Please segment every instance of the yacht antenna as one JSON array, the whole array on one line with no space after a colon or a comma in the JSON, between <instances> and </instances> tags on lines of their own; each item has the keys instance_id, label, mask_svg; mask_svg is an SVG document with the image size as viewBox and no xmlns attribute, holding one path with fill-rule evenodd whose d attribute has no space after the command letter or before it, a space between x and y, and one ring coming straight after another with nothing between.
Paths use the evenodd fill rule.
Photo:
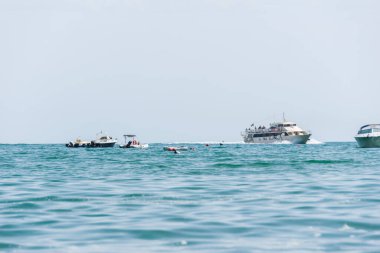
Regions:
<instances>
[{"instance_id":1,"label":"yacht antenna","mask_svg":"<svg viewBox=\"0 0 380 253\"><path fill-rule=\"evenodd\" d=\"M286 122L285 115L284 111L283 114L283 122Z\"/></svg>"}]
</instances>

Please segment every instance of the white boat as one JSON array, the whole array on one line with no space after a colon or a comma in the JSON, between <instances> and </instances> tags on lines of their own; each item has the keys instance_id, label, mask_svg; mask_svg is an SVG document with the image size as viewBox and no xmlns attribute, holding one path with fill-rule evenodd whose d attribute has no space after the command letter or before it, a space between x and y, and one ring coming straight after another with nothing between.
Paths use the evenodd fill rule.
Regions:
<instances>
[{"instance_id":1,"label":"white boat","mask_svg":"<svg viewBox=\"0 0 380 253\"><path fill-rule=\"evenodd\" d=\"M113 146L117 143L117 139L113 139L111 136L105 135L101 132L98 136L96 140L91 141L90 146L91 147L115 147Z\"/></svg>"},{"instance_id":2,"label":"white boat","mask_svg":"<svg viewBox=\"0 0 380 253\"><path fill-rule=\"evenodd\" d=\"M267 128L264 126L260 126L258 127L253 124L243 132L241 134L245 143L253 143L266 144L279 143L302 144L306 144L310 137L311 133L300 128L296 123L287 121L283 120L285 121L278 123L273 123Z\"/></svg>"},{"instance_id":3,"label":"white boat","mask_svg":"<svg viewBox=\"0 0 380 253\"><path fill-rule=\"evenodd\" d=\"M380 148L380 124L367 124L369 125L362 126L355 137L355 139L360 147L363 148Z\"/></svg>"},{"instance_id":4,"label":"white boat","mask_svg":"<svg viewBox=\"0 0 380 253\"><path fill-rule=\"evenodd\" d=\"M87 147L91 144L90 143L89 141L80 140L82 139L78 138L74 141L70 142L66 144L66 147L74 148L81 147Z\"/></svg>"},{"instance_id":5,"label":"white boat","mask_svg":"<svg viewBox=\"0 0 380 253\"><path fill-rule=\"evenodd\" d=\"M125 134L127 135L123 135L125 139L125 143L124 145L120 145L120 148L130 148L145 149L149 147L149 145L147 144L142 144L136 139L136 135L130 134ZM127 138L131 139L127 142Z\"/></svg>"}]
</instances>

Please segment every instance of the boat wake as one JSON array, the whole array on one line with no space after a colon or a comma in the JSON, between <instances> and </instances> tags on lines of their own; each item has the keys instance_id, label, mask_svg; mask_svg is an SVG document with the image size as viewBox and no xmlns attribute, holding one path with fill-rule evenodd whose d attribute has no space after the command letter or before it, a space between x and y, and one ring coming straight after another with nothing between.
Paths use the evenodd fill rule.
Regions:
<instances>
[{"instance_id":1,"label":"boat wake","mask_svg":"<svg viewBox=\"0 0 380 253\"><path fill-rule=\"evenodd\" d=\"M287 140L283 140L281 141L277 141L272 144L291 144L293 143Z\"/></svg>"},{"instance_id":2,"label":"boat wake","mask_svg":"<svg viewBox=\"0 0 380 253\"><path fill-rule=\"evenodd\" d=\"M311 139L309 140L308 140L306 144L313 144L311 145L320 144L324 144L324 143L315 139Z\"/></svg>"}]
</instances>

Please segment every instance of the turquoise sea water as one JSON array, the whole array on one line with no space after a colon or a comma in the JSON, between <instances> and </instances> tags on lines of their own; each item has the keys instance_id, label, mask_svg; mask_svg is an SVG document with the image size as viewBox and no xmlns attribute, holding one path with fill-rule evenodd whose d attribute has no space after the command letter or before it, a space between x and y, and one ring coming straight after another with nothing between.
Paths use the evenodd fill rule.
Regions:
<instances>
[{"instance_id":1,"label":"turquoise sea water","mask_svg":"<svg viewBox=\"0 0 380 253\"><path fill-rule=\"evenodd\" d=\"M380 149L358 149L355 143L329 143L322 145L246 145L242 144L206 147L202 145L192 145L196 150L178 154L162 151L163 144L152 144L148 150L128 150L116 148L100 149L94 148L70 149L60 145L0 145L0 252L199 252L380 252Z\"/></svg>"}]
</instances>

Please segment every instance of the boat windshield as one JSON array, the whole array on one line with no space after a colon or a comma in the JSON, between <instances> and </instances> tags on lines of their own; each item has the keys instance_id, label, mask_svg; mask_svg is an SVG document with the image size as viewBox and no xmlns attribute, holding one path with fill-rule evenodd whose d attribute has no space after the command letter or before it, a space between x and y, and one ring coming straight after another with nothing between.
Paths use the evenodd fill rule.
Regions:
<instances>
[{"instance_id":1,"label":"boat windshield","mask_svg":"<svg viewBox=\"0 0 380 253\"><path fill-rule=\"evenodd\" d=\"M372 133L372 129L364 129L362 130L361 130L357 133L360 134L367 134Z\"/></svg>"},{"instance_id":2,"label":"boat windshield","mask_svg":"<svg viewBox=\"0 0 380 253\"><path fill-rule=\"evenodd\" d=\"M358 133L359 134L363 134L376 133L380 132L380 124L368 124L370 125L366 125L362 127L361 127Z\"/></svg>"}]
</instances>

